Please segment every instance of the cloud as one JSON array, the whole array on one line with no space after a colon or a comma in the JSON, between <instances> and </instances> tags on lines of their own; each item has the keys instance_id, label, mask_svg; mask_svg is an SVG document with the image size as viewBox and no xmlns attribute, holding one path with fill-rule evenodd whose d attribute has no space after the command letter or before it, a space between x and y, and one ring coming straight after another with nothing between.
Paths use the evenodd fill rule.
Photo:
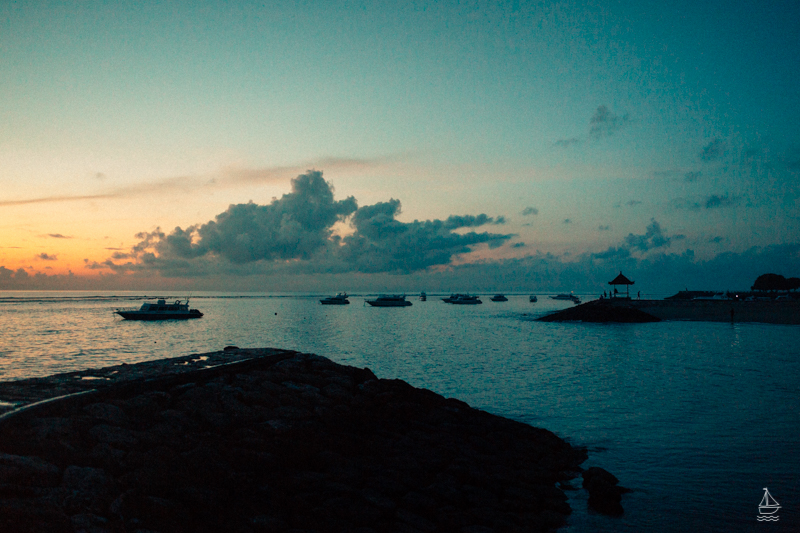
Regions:
<instances>
[{"instance_id":1,"label":"cloud","mask_svg":"<svg viewBox=\"0 0 800 533\"><path fill-rule=\"evenodd\" d=\"M71 236L67 236L57 233L53 234L52 232L51 234L47 234L47 237L59 239L69 239L73 238Z\"/></svg>"},{"instance_id":2,"label":"cloud","mask_svg":"<svg viewBox=\"0 0 800 533\"><path fill-rule=\"evenodd\" d=\"M653 218L647 226L644 234L639 235L630 233L623 239L623 242L616 246L612 246L603 252L588 254L590 258L594 259L607 260L631 257L634 252L643 255L652 250L656 249L669 247L673 240L681 240L685 239L685 235L677 235L667 236L662 229L659 223ZM608 226L600 226L599 230L608 229Z\"/></svg>"},{"instance_id":3,"label":"cloud","mask_svg":"<svg viewBox=\"0 0 800 533\"><path fill-rule=\"evenodd\" d=\"M655 219L651 219L651 223L647 226L645 234L641 235L635 235L631 233L625 238L625 243L631 248L644 252L655 248L668 247L672 239L664 235L660 225Z\"/></svg>"},{"instance_id":4,"label":"cloud","mask_svg":"<svg viewBox=\"0 0 800 533\"><path fill-rule=\"evenodd\" d=\"M717 208L730 207L738 205L739 201L739 197L726 195L711 195L706 198L704 205L706 209L712 209Z\"/></svg>"},{"instance_id":5,"label":"cloud","mask_svg":"<svg viewBox=\"0 0 800 533\"><path fill-rule=\"evenodd\" d=\"M495 219L484 214L476 216L470 215L457 216L452 214L444 223L444 227L447 229L456 229L466 227L479 227L488 224L492 224L501 225L506 223L505 217L498 217Z\"/></svg>"},{"instance_id":6,"label":"cloud","mask_svg":"<svg viewBox=\"0 0 800 533\"><path fill-rule=\"evenodd\" d=\"M599 253L591 254L592 258L604 260L615 259L627 258L631 256L631 253L629 249L625 247L610 247L604 251Z\"/></svg>"},{"instance_id":7,"label":"cloud","mask_svg":"<svg viewBox=\"0 0 800 533\"><path fill-rule=\"evenodd\" d=\"M539 210L537 208L533 207L527 207L520 213L524 216L538 215L539 214Z\"/></svg>"},{"instance_id":8,"label":"cloud","mask_svg":"<svg viewBox=\"0 0 800 533\"><path fill-rule=\"evenodd\" d=\"M698 181L702 173L699 171L694 171L690 172L686 172L684 175L684 181L689 183Z\"/></svg>"},{"instance_id":9,"label":"cloud","mask_svg":"<svg viewBox=\"0 0 800 533\"><path fill-rule=\"evenodd\" d=\"M526 246L527 245L523 242L512 243L511 246L513 248L522 248Z\"/></svg>"},{"instance_id":10,"label":"cloud","mask_svg":"<svg viewBox=\"0 0 800 533\"><path fill-rule=\"evenodd\" d=\"M354 197L334 202L332 188L322 177L322 172L310 171L292 180L292 192L268 205L258 205L254 203L232 205L223 213L217 215L216 220L199 226L193 226L186 229L177 228L169 235L160 240L172 254L185 259L198 257L211 253L225 258L234 263L244 263L260 260L308 259L318 250L326 245L331 237L333 224L344 219L355 212L358 206Z\"/></svg>"},{"instance_id":11,"label":"cloud","mask_svg":"<svg viewBox=\"0 0 800 533\"><path fill-rule=\"evenodd\" d=\"M610 111L608 107L604 105L600 105L590 119L589 124L588 141L596 141L602 138L611 136L629 123L630 121L628 113L622 116L617 115ZM554 146L558 148L562 148L566 149L580 144L585 141L577 137L555 140Z\"/></svg>"},{"instance_id":12,"label":"cloud","mask_svg":"<svg viewBox=\"0 0 800 533\"><path fill-rule=\"evenodd\" d=\"M642 204L642 201L636 200L630 200L624 204L630 207L634 207L637 205Z\"/></svg>"},{"instance_id":13,"label":"cloud","mask_svg":"<svg viewBox=\"0 0 800 533\"><path fill-rule=\"evenodd\" d=\"M590 120L590 128L589 137L596 140L604 137L611 136L629 122L629 116L626 114L621 117L611 112L605 105L600 105Z\"/></svg>"},{"instance_id":14,"label":"cloud","mask_svg":"<svg viewBox=\"0 0 800 533\"><path fill-rule=\"evenodd\" d=\"M703 209L713 209L733 207L740 205L741 201L741 196L725 194L724 195L712 194L699 199L676 198L671 203L675 209L685 209L697 211Z\"/></svg>"},{"instance_id":15,"label":"cloud","mask_svg":"<svg viewBox=\"0 0 800 533\"><path fill-rule=\"evenodd\" d=\"M45 253L41 253L36 256L37 260L38 259L46 261L53 261L57 260L57 256L56 255L52 255Z\"/></svg>"},{"instance_id":16,"label":"cloud","mask_svg":"<svg viewBox=\"0 0 800 533\"><path fill-rule=\"evenodd\" d=\"M116 253L108 260L90 266L96 269L109 269L120 272L153 269L178 275L191 270L197 275L213 271L252 273L256 270L290 268L296 271L317 272L412 272L450 263L455 256L471 252L474 245L482 244L497 248L514 235L455 231L467 228L504 224L505 217L492 218L486 215L453 215L444 220L401 222L396 217L401 213L401 202L394 199L359 208L354 197L334 201L333 186L324 180L320 171L309 171L291 180L292 192L266 206L253 203L232 205L212 221L184 229L178 227L168 234L160 230L137 234L140 241L128 254ZM349 221L353 232L343 237L332 233L334 224Z\"/></svg>"},{"instance_id":17,"label":"cloud","mask_svg":"<svg viewBox=\"0 0 800 533\"><path fill-rule=\"evenodd\" d=\"M59 195L13 200L0 201L0 207L5 207L45 203L59 203L92 200L116 200L178 193L185 194L192 194L210 187L219 188L239 187L244 185L263 184L286 181L312 165L299 166L247 168L239 167L226 167L216 173L203 176L176 176L130 186L113 188L101 193L84 195ZM326 164L330 168L353 171L373 169L386 166L393 158L360 159L356 158L329 158L321 158L315 162Z\"/></svg>"},{"instance_id":18,"label":"cloud","mask_svg":"<svg viewBox=\"0 0 800 533\"><path fill-rule=\"evenodd\" d=\"M414 272L433 266L450 264L454 256L469 253L472 246L483 243L495 248L513 236L488 233L456 233L452 231L464 227L472 227L480 222L488 223L492 220L484 215L476 217L450 217L446 220L401 222L396 219L401 206L397 199L359 208L352 218L354 233L343 238L339 255L350 269L361 272Z\"/></svg>"},{"instance_id":19,"label":"cloud","mask_svg":"<svg viewBox=\"0 0 800 533\"><path fill-rule=\"evenodd\" d=\"M707 145L703 147L698 157L703 161L712 161L718 159L722 154L724 150L725 146L724 142L717 138L711 140Z\"/></svg>"},{"instance_id":20,"label":"cloud","mask_svg":"<svg viewBox=\"0 0 800 533\"><path fill-rule=\"evenodd\" d=\"M610 229L610 225L599 225L598 227L598 231L609 231Z\"/></svg>"},{"instance_id":21,"label":"cloud","mask_svg":"<svg viewBox=\"0 0 800 533\"><path fill-rule=\"evenodd\" d=\"M576 138L577 137L573 137L568 139L562 139L555 141L554 146L561 148L567 148L581 143L580 139Z\"/></svg>"},{"instance_id":22,"label":"cloud","mask_svg":"<svg viewBox=\"0 0 800 533\"><path fill-rule=\"evenodd\" d=\"M563 224L570 224L572 223L571 219L567 218L563 220Z\"/></svg>"}]
</instances>

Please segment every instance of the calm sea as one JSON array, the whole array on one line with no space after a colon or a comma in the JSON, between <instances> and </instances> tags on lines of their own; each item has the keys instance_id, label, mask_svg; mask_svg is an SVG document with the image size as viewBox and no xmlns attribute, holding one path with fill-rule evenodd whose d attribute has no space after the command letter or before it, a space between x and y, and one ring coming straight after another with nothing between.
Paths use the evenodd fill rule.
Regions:
<instances>
[{"instance_id":1,"label":"calm sea","mask_svg":"<svg viewBox=\"0 0 800 533\"><path fill-rule=\"evenodd\" d=\"M156 322L125 321L111 313L116 307L140 306L142 293L0 292L0 381L218 350L227 345L282 348L317 353L341 363L370 368L380 377L402 379L488 411L553 431L574 444L588 446L591 456L584 466L602 466L635 491L623 497L624 515L615 519L587 511L585 491L568 491L574 511L567 531L799 531L800 519L800 326L687 322L624 324L541 323L533 320L546 312L573 305L539 296L539 303L530 304L527 295L511 295L508 302L466 306L446 305L437 295L406 308L373 308L363 305L365 294L352 296L350 306L320 306L317 295L193 294L192 305L206 314L201 320ZM764 487L782 506L777 523L756 521ZM153 294L175 299L185 295Z\"/></svg>"}]
</instances>

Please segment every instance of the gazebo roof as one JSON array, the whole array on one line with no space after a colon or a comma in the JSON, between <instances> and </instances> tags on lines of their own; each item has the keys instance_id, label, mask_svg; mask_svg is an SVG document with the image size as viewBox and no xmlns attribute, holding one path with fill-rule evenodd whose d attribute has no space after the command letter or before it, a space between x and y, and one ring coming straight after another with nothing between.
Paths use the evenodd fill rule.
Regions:
<instances>
[{"instance_id":1,"label":"gazebo roof","mask_svg":"<svg viewBox=\"0 0 800 533\"><path fill-rule=\"evenodd\" d=\"M609 282L608 281L609 285L633 285L635 281L631 281L620 272L620 274L613 280Z\"/></svg>"}]
</instances>

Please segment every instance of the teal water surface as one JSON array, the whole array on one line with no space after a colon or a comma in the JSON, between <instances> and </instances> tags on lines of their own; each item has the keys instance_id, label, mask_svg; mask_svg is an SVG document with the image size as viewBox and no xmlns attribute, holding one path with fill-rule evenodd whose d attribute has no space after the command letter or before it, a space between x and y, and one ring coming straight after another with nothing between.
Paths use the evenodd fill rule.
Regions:
<instances>
[{"instance_id":1,"label":"teal water surface","mask_svg":"<svg viewBox=\"0 0 800 533\"><path fill-rule=\"evenodd\" d=\"M639 324L542 323L534 319L549 311L573 305L541 296L533 305L526 295L510 295L508 302L466 306L445 305L436 295L405 308L374 308L364 305L365 294L352 297L349 306L320 306L317 295L194 294L191 305L206 313L200 320L153 322L124 321L112 313L114 308L141 305L141 293L0 293L0 381L217 350L227 345L284 348L316 353L341 363L370 368L381 378L399 378L490 412L549 429L574 444L588 447L591 456L584 466L603 466L635 491L623 497L624 515L614 519L588 511L584 491L568 491L573 511L567 531L762 531L800 531L800 458L800 326L690 322ZM762 523L756 520L764 486L782 506L777 522ZM173 299L186 295L156 295Z\"/></svg>"}]
</instances>

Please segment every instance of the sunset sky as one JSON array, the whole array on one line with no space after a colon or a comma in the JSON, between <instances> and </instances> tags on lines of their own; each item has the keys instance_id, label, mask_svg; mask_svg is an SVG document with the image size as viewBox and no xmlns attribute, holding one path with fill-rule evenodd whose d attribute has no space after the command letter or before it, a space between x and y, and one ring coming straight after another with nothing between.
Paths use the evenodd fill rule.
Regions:
<instances>
[{"instance_id":1,"label":"sunset sky","mask_svg":"<svg viewBox=\"0 0 800 533\"><path fill-rule=\"evenodd\" d=\"M646 290L747 288L760 272L800 276L800 5L796 1L620 2L429 1L291 2L3 2L0 6L0 289L353 290L595 290L622 270Z\"/></svg>"}]
</instances>

